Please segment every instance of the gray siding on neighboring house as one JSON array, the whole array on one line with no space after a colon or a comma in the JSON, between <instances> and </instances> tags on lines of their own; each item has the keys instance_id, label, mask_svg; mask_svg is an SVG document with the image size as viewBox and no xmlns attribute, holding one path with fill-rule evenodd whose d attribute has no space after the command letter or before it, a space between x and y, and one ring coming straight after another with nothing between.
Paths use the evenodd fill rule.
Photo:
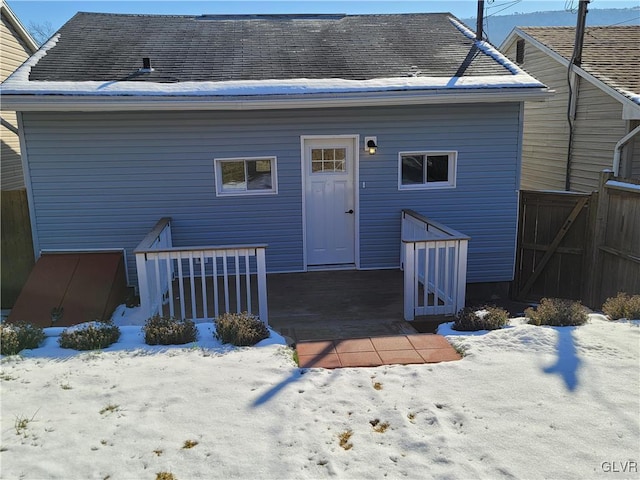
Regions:
<instances>
[{"instance_id":1,"label":"gray siding on neighboring house","mask_svg":"<svg viewBox=\"0 0 640 480\"><path fill-rule=\"evenodd\" d=\"M360 243L362 268L398 267L400 246L400 209L408 207L470 235L468 281L511 281L513 273L517 212L520 103L494 104L305 110L226 112L54 113L23 113L23 120L34 200L33 205L40 249L61 249L126 248L131 283L137 282L132 251L161 216L172 216L174 246L268 243L267 260L269 271L296 271L303 270L300 135L356 134L378 136L379 152L374 156L360 154ZM253 197L215 197L213 158L277 155L278 194ZM449 150L458 150L457 185L456 189L424 191L398 191L398 151Z\"/></svg>"},{"instance_id":2,"label":"gray siding on neighboring house","mask_svg":"<svg viewBox=\"0 0 640 480\"><path fill-rule=\"evenodd\" d=\"M553 97L544 102L529 102L525 103L521 185L522 189L540 189L565 190L565 183L569 129L567 121L567 105L568 99L567 68L528 42L525 42L524 63L520 66L556 92ZM504 53L513 61L516 57L516 42L514 41Z\"/></svg>"},{"instance_id":3,"label":"gray siding on neighboring house","mask_svg":"<svg viewBox=\"0 0 640 480\"><path fill-rule=\"evenodd\" d=\"M598 188L600 172L605 168L612 169L613 165L614 148L618 141L627 134L626 121L622 119L622 104L606 93L586 80L581 79L580 83L572 149L571 176L571 190L583 192L590 192Z\"/></svg>"},{"instance_id":4,"label":"gray siding on neighboring house","mask_svg":"<svg viewBox=\"0 0 640 480\"><path fill-rule=\"evenodd\" d=\"M0 116L3 121L0 127L0 141L1 145L0 158L1 169L0 174L2 190L13 190L24 187L20 153L19 138L16 132L18 127L15 112L1 111ZM3 81L31 55L31 51L5 16L3 6L2 13L2 20L0 26L0 43L1 47L0 62L0 81Z\"/></svg>"}]
</instances>

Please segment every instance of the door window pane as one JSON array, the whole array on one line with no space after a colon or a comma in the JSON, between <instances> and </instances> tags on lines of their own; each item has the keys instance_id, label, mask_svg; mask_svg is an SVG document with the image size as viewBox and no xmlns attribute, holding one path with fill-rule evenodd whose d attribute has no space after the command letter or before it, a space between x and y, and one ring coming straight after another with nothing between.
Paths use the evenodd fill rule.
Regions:
<instances>
[{"instance_id":1,"label":"door window pane","mask_svg":"<svg viewBox=\"0 0 640 480\"><path fill-rule=\"evenodd\" d=\"M317 173L346 172L346 148L327 148L325 149L311 149L311 173Z\"/></svg>"}]
</instances>

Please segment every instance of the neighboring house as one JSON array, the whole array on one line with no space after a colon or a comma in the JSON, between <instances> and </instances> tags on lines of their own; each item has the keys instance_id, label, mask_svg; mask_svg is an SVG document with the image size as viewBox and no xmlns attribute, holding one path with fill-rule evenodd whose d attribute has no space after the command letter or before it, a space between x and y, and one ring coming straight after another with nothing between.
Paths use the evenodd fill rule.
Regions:
<instances>
[{"instance_id":1,"label":"neighboring house","mask_svg":"<svg viewBox=\"0 0 640 480\"><path fill-rule=\"evenodd\" d=\"M1 15L0 38L0 82L4 80L37 50L37 46L35 42L6 3L2 0L0 8ZM18 132L18 127L15 112L2 110L0 114L1 119L0 134L1 145L0 158L1 169L0 176L2 190L13 190L24 187L24 182L22 170Z\"/></svg>"},{"instance_id":2,"label":"neighboring house","mask_svg":"<svg viewBox=\"0 0 640 480\"><path fill-rule=\"evenodd\" d=\"M522 189L564 190L567 185L573 191L589 192L598 188L599 174L604 169L616 169L620 177L640 179L640 31L640 26L586 27L581 67L574 67L575 75L571 107L569 101L568 67L572 57L576 28L564 27L524 27L514 29L499 49L524 69L557 93L545 103L526 104L522 160ZM619 161L614 161L616 146L623 139L628 140L619 148ZM574 130L571 133L567 117L571 108Z\"/></svg>"},{"instance_id":3,"label":"neighboring house","mask_svg":"<svg viewBox=\"0 0 640 480\"><path fill-rule=\"evenodd\" d=\"M507 282L513 279L524 101L547 99L549 89L481 41L449 14L359 15L156 16L78 13L24 66L2 86L2 102L18 111L22 122L35 251L124 249L129 282L134 286L138 278L134 249L161 217L171 217L172 245L268 244L266 265L269 273L339 268L376 269L400 267L400 211L410 208L470 236L467 279L471 282Z\"/></svg>"}]
</instances>

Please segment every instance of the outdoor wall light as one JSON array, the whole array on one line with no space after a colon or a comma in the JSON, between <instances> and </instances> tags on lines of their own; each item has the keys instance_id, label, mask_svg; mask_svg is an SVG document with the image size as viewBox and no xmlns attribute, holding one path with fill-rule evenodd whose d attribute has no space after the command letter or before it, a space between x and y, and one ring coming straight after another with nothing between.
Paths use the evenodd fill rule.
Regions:
<instances>
[{"instance_id":1,"label":"outdoor wall light","mask_svg":"<svg viewBox=\"0 0 640 480\"><path fill-rule=\"evenodd\" d=\"M365 149L370 155L374 155L377 151L378 146L377 143L377 137L365 137Z\"/></svg>"}]
</instances>

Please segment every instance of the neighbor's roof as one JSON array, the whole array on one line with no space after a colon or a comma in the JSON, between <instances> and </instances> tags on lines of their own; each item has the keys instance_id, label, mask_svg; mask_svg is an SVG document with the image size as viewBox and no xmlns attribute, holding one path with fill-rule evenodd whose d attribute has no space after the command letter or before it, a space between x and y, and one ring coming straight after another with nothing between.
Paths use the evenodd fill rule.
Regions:
<instances>
[{"instance_id":1,"label":"neighbor's roof","mask_svg":"<svg viewBox=\"0 0 640 480\"><path fill-rule=\"evenodd\" d=\"M449 14L358 15L243 15L163 16L78 13L38 52L2 86L3 95L184 96L249 96L433 90L486 89L546 90L545 86L527 74L487 43L475 41L474 34ZM141 71L144 56L150 59L152 71Z\"/></svg>"},{"instance_id":2,"label":"neighbor's roof","mask_svg":"<svg viewBox=\"0 0 640 480\"><path fill-rule=\"evenodd\" d=\"M583 46L581 68L603 82L640 104L640 25L632 26L616 26L586 27ZM575 37L575 27L520 27L519 30L551 49L569 62L572 56Z\"/></svg>"}]
</instances>

